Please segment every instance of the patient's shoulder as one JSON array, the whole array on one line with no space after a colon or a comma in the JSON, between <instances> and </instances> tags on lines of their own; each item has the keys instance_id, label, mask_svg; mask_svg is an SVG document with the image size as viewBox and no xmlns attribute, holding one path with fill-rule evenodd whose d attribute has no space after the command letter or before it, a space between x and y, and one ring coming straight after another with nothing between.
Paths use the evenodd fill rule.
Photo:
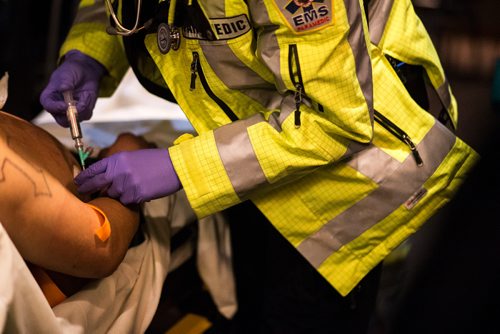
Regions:
<instances>
[{"instance_id":1,"label":"patient's shoulder","mask_svg":"<svg viewBox=\"0 0 500 334\"><path fill-rule=\"evenodd\" d=\"M73 193L76 194L76 189L73 182L73 178L80 168L74 156L59 141L46 131L25 120L5 112L0 112L0 143L10 154L14 154L37 169L41 169L46 173L51 175L60 182Z\"/></svg>"}]
</instances>

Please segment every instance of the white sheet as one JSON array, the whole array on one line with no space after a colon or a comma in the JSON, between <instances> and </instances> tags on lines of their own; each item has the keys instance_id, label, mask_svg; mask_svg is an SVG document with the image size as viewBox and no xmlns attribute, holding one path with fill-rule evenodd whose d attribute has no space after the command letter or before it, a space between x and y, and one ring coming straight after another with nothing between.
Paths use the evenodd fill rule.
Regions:
<instances>
[{"instance_id":1,"label":"white sheet","mask_svg":"<svg viewBox=\"0 0 500 334\"><path fill-rule=\"evenodd\" d=\"M0 225L0 332L5 333L62 333L59 329L58 323L36 282L1 224ZM29 322L23 319L31 319Z\"/></svg>"},{"instance_id":2,"label":"white sheet","mask_svg":"<svg viewBox=\"0 0 500 334\"><path fill-rule=\"evenodd\" d=\"M3 228L0 229L0 332L11 333L62 333L66 334L81 333L143 333L149 325L158 305L163 283L169 270L170 256L170 225L167 220L169 218L176 221L177 226L182 223L192 223L194 219L181 192L176 201L175 210L170 211L170 216L165 215L165 208L168 208L168 198L149 202L145 207L146 223L142 225L146 241L128 250L124 260L112 275L89 285L85 289L70 297L62 303L51 309L33 277Z\"/></svg>"},{"instance_id":3,"label":"white sheet","mask_svg":"<svg viewBox=\"0 0 500 334\"><path fill-rule=\"evenodd\" d=\"M122 263L112 275L88 285L85 289L73 295L57 306L51 309L29 270L1 224L0 225L0 333L7 333L93 334L106 333L144 333L153 318L160 299L163 284L168 272L180 265L197 250L197 262L200 274L221 313L229 319L233 316L237 307L233 274L232 269L229 233L227 224L219 214L200 219L199 238L170 254L170 236L187 224L196 223L196 218L186 199L184 191L180 191L176 195L148 202L143 209L146 221L142 226L145 238L141 244L129 249Z\"/></svg>"}]
</instances>

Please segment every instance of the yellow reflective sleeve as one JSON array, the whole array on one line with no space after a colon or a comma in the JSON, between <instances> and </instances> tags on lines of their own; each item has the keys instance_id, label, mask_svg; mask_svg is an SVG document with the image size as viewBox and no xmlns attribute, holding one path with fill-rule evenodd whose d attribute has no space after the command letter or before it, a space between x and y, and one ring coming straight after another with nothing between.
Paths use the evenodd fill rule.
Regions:
<instances>
[{"instance_id":1,"label":"yellow reflective sleeve","mask_svg":"<svg viewBox=\"0 0 500 334\"><path fill-rule=\"evenodd\" d=\"M240 202L227 175L217 150L213 132L209 131L191 139L182 142L169 148L169 152L175 169L182 184L190 203L198 218L217 212Z\"/></svg>"},{"instance_id":2,"label":"yellow reflective sleeve","mask_svg":"<svg viewBox=\"0 0 500 334\"><path fill-rule=\"evenodd\" d=\"M98 61L107 69L108 73L101 82L100 91L100 96L110 96L118 85L123 77L128 67L128 63L119 37L113 35L109 35L106 31L107 24L106 15L104 10L102 1L97 2L91 1L82 1L77 14L75 22L71 28L61 48L59 53L62 58L69 50L76 49Z\"/></svg>"},{"instance_id":3,"label":"yellow reflective sleeve","mask_svg":"<svg viewBox=\"0 0 500 334\"><path fill-rule=\"evenodd\" d=\"M393 2L392 8L381 39L377 46L386 54L406 63L414 65L422 65L425 69L430 80L435 89L439 91L441 89L446 90L445 94L449 95L450 105L447 107L449 111L453 122L456 128L458 118L457 105L456 101L448 85L438 54L428 33L421 21L415 12L411 1L407 0Z\"/></svg>"}]
</instances>

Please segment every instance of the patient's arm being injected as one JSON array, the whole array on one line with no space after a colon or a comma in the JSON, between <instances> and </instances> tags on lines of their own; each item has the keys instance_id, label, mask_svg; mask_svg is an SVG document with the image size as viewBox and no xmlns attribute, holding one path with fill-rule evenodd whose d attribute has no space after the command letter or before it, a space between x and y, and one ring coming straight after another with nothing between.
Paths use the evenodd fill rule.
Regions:
<instances>
[{"instance_id":1,"label":"patient's arm being injected","mask_svg":"<svg viewBox=\"0 0 500 334\"><path fill-rule=\"evenodd\" d=\"M138 227L138 208L129 208L110 198L97 198L90 201L77 193L73 178L80 170L80 166L70 152L48 133L30 123L0 111L0 221L24 259L46 269L73 276L91 278L99 278L111 274L121 262ZM94 233L101 225L100 218L94 209L85 204L85 201L101 209L109 219L111 227L111 234L108 240L102 241Z\"/></svg>"}]
</instances>

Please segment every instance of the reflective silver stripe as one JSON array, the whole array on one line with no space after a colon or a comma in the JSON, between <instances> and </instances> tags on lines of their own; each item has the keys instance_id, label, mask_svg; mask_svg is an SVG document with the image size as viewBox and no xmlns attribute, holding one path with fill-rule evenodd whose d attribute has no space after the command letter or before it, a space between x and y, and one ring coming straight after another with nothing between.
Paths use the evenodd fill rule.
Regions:
<instances>
[{"instance_id":1,"label":"reflective silver stripe","mask_svg":"<svg viewBox=\"0 0 500 334\"><path fill-rule=\"evenodd\" d=\"M373 0L370 1L368 13L369 23L370 39L375 45L379 44L383 35L385 28L387 22L393 6L393 0Z\"/></svg>"},{"instance_id":2,"label":"reflective silver stripe","mask_svg":"<svg viewBox=\"0 0 500 334\"><path fill-rule=\"evenodd\" d=\"M351 140L348 144L346 151L337 161L338 162L350 157L357 152L367 149L371 145L369 144L352 141Z\"/></svg>"},{"instance_id":3,"label":"reflective silver stripe","mask_svg":"<svg viewBox=\"0 0 500 334\"><path fill-rule=\"evenodd\" d=\"M260 185L268 183L267 179L254 152L246 129L250 126L259 122L267 122L261 114L256 114L246 119L240 120L223 126L214 130L214 135L218 151L227 174L237 194L240 198L244 198L247 192ZM295 110L295 104L293 95L288 95L282 101L281 112L271 114L267 123L278 131L281 131L281 123Z\"/></svg>"},{"instance_id":4,"label":"reflective silver stripe","mask_svg":"<svg viewBox=\"0 0 500 334\"><path fill-rule=\"evenodd\" d=\"M248 191L259 185L267 183L267 180L255 154L246 129L250 126L259 122L265 121L262 115L257 114L249 118L228 124L214 130L214 136L219 154L227 174L233 186L235 191L240 198L244 197Z\"/></svg>"},{"instance_id":5,"label":"reflective silver stripe","mask_svg":"<svg viewBox=\"0 0 500 334\"><path fill-rule=\"evenodd\" d=\"M225 1L219 0L218 1L214 0L198 0L198 2L200 6L203 10L206 16L210 18L217 18L224 17L226 16L225 5Z\"/></svg>"},{"instance_id":6,"label":"reflective silver stripe","mask_svg":"<svg viewBox=\"0 0 500 334\"><path fill-rule=\"evenodd\" d=\"M105 5L104 0L96 0L93 5L80 8L77 13L75 19L74 24L83 23L101 23L108 24L109 20Z\"/></svg>"},{"instance_id":7,"label":"reflective silver stripe","mask_svg":"<svg viewBox=\"0 0 500 334\"><path fill-rule=\"evenodd\" d=\"M364 34L361 9L359 1L349 0L344 0L350 27L348 41L355 57L357 78L368 106L371 117L373 117L373 96L372 73L371 61Z\"/></svg>"},{"instance_id":8,"label":"reflective silver stripe","mask_svg":"<svg viewBox=\"0 0 500 334\"><path fill-rule=\"evenodd\" d=\"M202 49L205 57L216 74L229 88L236 89L255 87L274 87L263 79L256 73L250 69L243 63L238 58L233 52L229 46L225 42L224 46L220 44L216 45L203 44ZM234 74L238 72L238 76Z\"/></svg>"},{"instance_id":9,"label":"reflective silver stripe","mask_svg":"<svg viewBox=\"0 0 500 334\"><path fill-rule=\"evenodd\" d=\"M296 108L294 95L290 94L288 94L283 98L280 109L280 114L278 119L279 121L280 126L287 118L291 113L295 111ZM306 102L304 98L304 103Z\"/></svg>"},{"instance_id":10,"label":"reflective silver stripe","mask_svg":"<svg viewBox=\"0 0 500 334\"><path fill-rule=\"evenodd\" d=\"M204 55L217 76L228 88L238 90L254 100L259 102L266 109L270 110L279 108L282 97L276 90L274 86L266 81L242 62L238 58L226 43L215 45L202 43L202 48Z\"/></svg>"},{"instance_id":11,"label":"reflective silver stripe","mask_svg":"<svg viewBox=\"0 0 500 334\"><path fill-rule=\"evenodd\" d=\"M280 54L281 50L276 35L272 32L280 27L277 25L270 25L271 20L270 19L265 6L259 1L248 1L248 4L250 12L251 21L258 27L264 27L263 31L259 33L259 37L257 40L257 50L259 50L262 60L271 71L276 81L275 85L278 91L282 93L286 92L287 88L282 80L282 76L280 72Z\"/></svg>"},{"instance_id":12,"label":"reflective silver stripe","mask_svg":"<svg viewBox=\"0 0 500 334\"><path fill-rule=\"evenodd\" d=\"M417 167L411 153L395 172L394 167L390 157L384 157L385 153L375 147L359 153L349 165L359 167L361 173L371 177L379 184L379 188L327 223L317 232L301 243L298 247L299 251L317 268L332 254L389 215L404 203L414 194L420 190L424 184L432 175L452 148L455 142L455 137L440 122L436 122L418 146L418 150L424 162L423 167ZM373 158L374 154L379 160L368 163L368 159ZM381 152L373 152L377 149ZM387 165L392 167L386 169Z\"/></svg>"},{"instance_id":13,"label":"reflective silver stripe","mask_svg":"<svg viewBox=\"0 0 500 334\"><path fill-rule=\"evenodd\" d=\"M379 185L387 175L390 175L401 166L401 163L389 155L379 148L372 145L370 147L363 151L345 163L350 166ZM383 174L379 172L383 170Z\"/></svg>"},{"instance_id":14,"label":"reflective silver stripe","mask_svg":"<svg viewBox=\"0 0 500 334\"><path fill-rule=\"evenodd\" d=\"M449 89L449 84L447 79L445 77L445 82L439 87L436 90L437 93L444 107L448 110L451 104L451 97Z\"/></svg>"}]
</instances>

